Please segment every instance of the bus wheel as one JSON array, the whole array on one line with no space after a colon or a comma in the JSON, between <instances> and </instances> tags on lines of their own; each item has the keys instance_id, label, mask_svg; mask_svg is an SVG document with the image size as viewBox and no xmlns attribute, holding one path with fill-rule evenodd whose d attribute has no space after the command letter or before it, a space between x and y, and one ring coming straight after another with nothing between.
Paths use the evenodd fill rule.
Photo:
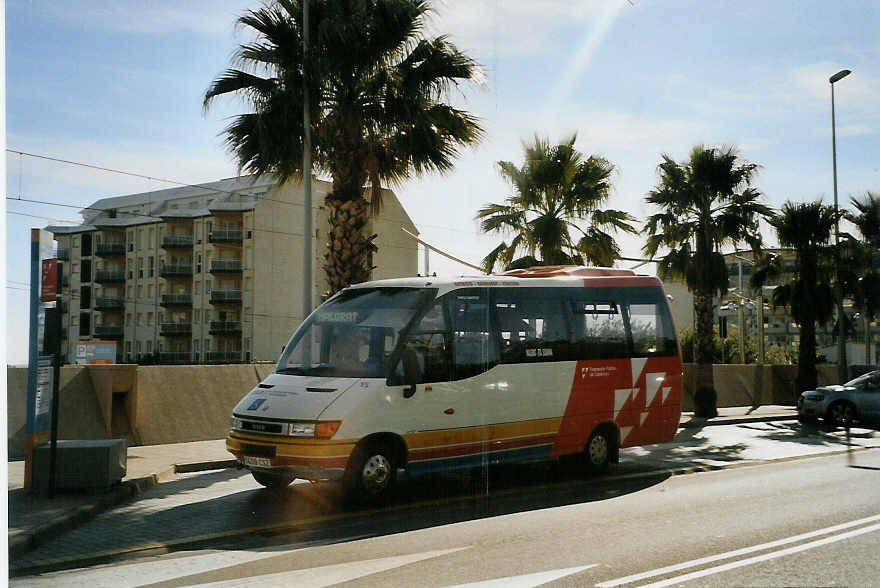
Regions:
<instances>
[{"instance_id":1,"label":"bus wheel","mask_svg":"<svg viewBox=\"0 0 880 588\"><path fill-rule=\"evenodd\" d=\"M373 503L385 500L389 495L396 479L396 466L391 449L387 445L377 442L369 442L356 448L351 457L343 479L346 495L349 500L360 503Z\"/></svg>"},{"instance_id":2,"label":"bus wheel","mask_svg":"<svg viewBox=\"0 0 880 588\"><path fill-rule=\"evenodd\" d=\"M251 471L254 478L258 483L267 488L274 489L282 489L290 485L294 478L294 476L287 474L278 474L255 471Z\"/></svg>"},{"instance_id":3,"label":"bus wheel","mask_svg":"<svg viewBox=\"0 0 880 588\"><path fill-rule=\"evenodd\" d=\"M611 440L608 436L608 430L600 427L593 431L586 444L585 451L586 464L590 472L595 473L602 473L608 468L611 452Z\"/></svg>"}]
</instances>

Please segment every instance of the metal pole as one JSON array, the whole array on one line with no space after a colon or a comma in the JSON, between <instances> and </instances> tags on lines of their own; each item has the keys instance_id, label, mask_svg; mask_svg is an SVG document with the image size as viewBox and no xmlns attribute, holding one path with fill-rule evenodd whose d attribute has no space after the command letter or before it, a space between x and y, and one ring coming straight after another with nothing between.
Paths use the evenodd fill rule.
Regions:
<instances>
[{"instance_id":1,"label":"metal pole","mask_svg":"<svg viewBox=\"0 0 880 588\"><path fill-rule=\"evenodd\" d=\"M838 199L836 153L835 107L834 96L834 81L830 82L831 88L832 123L832 146L833 168L833 190L835 221L835 269L837 280L837 299L839 328L838 355L839 381L842 383L848 379L847 374L846 342L845 341L846 331L843 304L843 290L840 278L839 226L838 213Z\"/></svg>"},{"instance_id":2,"label":"metal pole","mask_svg":"<svg viewBox=\"0 0 880 588\"><path fill-rule=\"evenodd\" d=\"M303 5L303 75L304 79L303 88L303 168L302 172L304 209L303 215L304 223L303 264L302 321L312 312L312 291L314 279L312 272L312 187L311 183L312 151L310 127L310 115L309 92L310 79L308 73L309 67L309 8L310 0L304 0ZM307 363L311 362L310 350L307 339L305 350Z\"/></svg>"},{"instance_id":3,"label":"metal pole","mask_svg":"<svg viewBox=\"0 0 880 588\"><path fill-rule=\"evenodd\" d=\"M763 365L766 361L765 353L764 330L763 303L763 287L759 288L758 305L758 335L759 339L758 346L759 363Z\"/></svg>"},{"instance_id":4,"label":"metal pole","mask_svg":"<svg viewBox=\"0 0 880 588\"><path fill-rule=\"evenodd\" d=\"M430 254L430 248L428 245L424 245L424 271L426 277L430 276L430 264L429 260Z\"/></svg>"},{"instance_id":5,"label":"metal pole","mask_svg":"<svg viewBox=\"0 0 880 588\"><path fill-rule=\"evenodd\" d=\"M52 315L53 327L52 332L57 335L53 344L53 368L51 409L50 446L49 469L49 477L48 498L54 498L56 487L57 454L59 407L60 363L61 341L60 335L61 323L61 313L60 302L56 302L56 308ZM50 332L47 325L46 333Z\"/></svg>"},{"instance_id":6,"label":"metal pole","mask_svg":"<svg viewBox=\"0 0 880 588\"><path fill-rule=\"evenodd\" d=\"M739 282L739 290L741 297L738 303L739 311L739 327L740 359L742 364L747 363L745 356L745 337L746 331L744 323L744 307L743 309L744 300L741 296L744 296L743 283L742 260L738 260Z\"/></svg>"}]
</instances>

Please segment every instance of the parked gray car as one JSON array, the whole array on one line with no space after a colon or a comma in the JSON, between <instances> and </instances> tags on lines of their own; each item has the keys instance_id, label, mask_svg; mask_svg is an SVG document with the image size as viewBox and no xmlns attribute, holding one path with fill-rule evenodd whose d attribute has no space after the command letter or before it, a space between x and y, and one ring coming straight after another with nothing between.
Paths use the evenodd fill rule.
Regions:
<instances>
[{"instance_id":1,"label":"parked gray car","mask_svg":"<svg viewBox=\"0 0 880 588\"><path fill-rule=\"evenodd\" d=\"M880 369L862 375L842 385L831 385L803 392L798 399L798 415L803 422L822 417L828 424L845 426L857 420L865 420L880 419Z\"/></svg>"}]
</instances>

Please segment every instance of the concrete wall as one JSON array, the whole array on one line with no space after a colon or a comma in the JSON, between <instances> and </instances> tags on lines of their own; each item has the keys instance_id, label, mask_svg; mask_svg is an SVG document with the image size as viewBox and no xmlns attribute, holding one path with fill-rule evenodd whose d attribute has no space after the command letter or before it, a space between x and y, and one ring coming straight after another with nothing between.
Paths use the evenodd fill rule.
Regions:
<instances>
[{"instance_id":1,"label":"concrete wall","mask_svg":"<svg viewBox=\"0 0 880 588\"><path fill-rule=\"evenodd\" d=\"M225 438L233 407L248 391L275 369L272 363L212 366L140 366L134 365L64 366L61 370L60 386L59 439L80 439L126 438L131 445L150 445ZM797 366L759 366L751 365L715 365L714 371L719 407L771 404L794 404ZM24 449L27 369L9 367L7 371L7 406L8 450L11 459L22 458ZM684 386L683 411L693 410L693 363L684 365ZM823 365L819 367L819 385L837 382L836 365ZM861 373L865 368L853 368L854 373Z\"/></svg>"}]
</instances>

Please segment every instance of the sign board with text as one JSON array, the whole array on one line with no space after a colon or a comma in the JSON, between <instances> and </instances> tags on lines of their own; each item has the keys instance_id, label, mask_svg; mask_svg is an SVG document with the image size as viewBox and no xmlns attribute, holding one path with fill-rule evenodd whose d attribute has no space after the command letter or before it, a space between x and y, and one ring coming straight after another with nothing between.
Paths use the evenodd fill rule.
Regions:
<instances>
[{"instance_id":1,"label":"sign board with text","mask_svg":"<svg viewBox=\"0 0 880 588\"><path fill-rule=\"evenodd\" d=\"M72 363L80 365L116 364L116 353L117 345L115 341L102 341L95 340L91 341L76 341L71 344L71 353Z\"/></svg>"}]
</instances>

